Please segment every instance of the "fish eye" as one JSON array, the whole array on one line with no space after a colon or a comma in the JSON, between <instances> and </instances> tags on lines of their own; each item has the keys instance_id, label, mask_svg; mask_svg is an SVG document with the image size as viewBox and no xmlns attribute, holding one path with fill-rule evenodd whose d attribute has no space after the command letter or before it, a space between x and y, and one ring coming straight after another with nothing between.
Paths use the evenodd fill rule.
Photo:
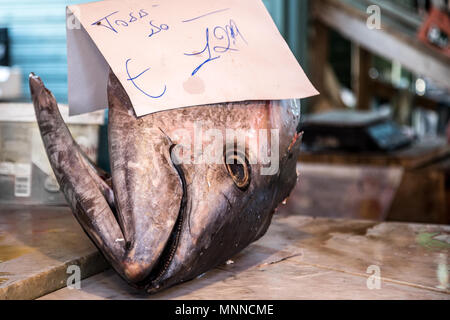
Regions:
<instances>
[{"instance_id":1,"label":"fish eye","mask_svg":"<svg viewBox=\"0 0 450 320\"><path fill-rule=\"evenodd\" d=\"M248 160L245 154L236 150L226 153L225 154L225 162L227 170L236 186L243 191L247 190L250 184L251 176L251 168Z\"/></svg>"}]
</instances>

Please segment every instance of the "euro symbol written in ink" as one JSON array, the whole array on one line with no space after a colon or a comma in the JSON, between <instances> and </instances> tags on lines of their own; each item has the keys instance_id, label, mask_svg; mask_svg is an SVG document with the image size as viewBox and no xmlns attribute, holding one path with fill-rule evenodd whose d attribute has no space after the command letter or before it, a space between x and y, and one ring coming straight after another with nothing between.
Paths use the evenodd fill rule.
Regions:
<instances>
[{"instance_id":1,"label":"euro symbol written in ink","mask_svg":"<svg viewBox=\"0 0 450 320\"><path fill-rule=\"evenodd\" d=\"M129 71L129 67L128 67L131 60L132 59L128 59L126 62L126 65L125 65L128 78L127 80L131 82L134 86L137 89L142 93L147 96L154 99L160 98L165 94L167 90L167 86L165 85L164 84L164 89L162 93L159 95L152 95L146 92L137 85L135 81L145 73L151 69L149 67L137 75L133 77L131 76Z\"/></svg>"}]
</instances>

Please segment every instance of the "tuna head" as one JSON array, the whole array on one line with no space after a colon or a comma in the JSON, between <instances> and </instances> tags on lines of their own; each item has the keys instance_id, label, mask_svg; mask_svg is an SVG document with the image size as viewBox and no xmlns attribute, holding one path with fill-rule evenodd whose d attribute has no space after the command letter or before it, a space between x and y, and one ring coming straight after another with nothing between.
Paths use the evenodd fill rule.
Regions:
<instances>
[{"instance_id":1,"label":"tuna head","mask_svg":"<svg viewBox=\"0 0 450 320\"><path fill-rule=\"evenodd\" d=\"M297 179L296 166L301 138L297 131L300 114L299 105L270 101L258 101L209 105L165 111L137 118L128 96L115 75L111 71L108 86L109 113L108 134L111 174L106 173L92 164L72 138L58 111L55 99L37 76L30 75L30 86L38 122L49 159L58 181L75 216L87 234L119 274L132 285L152 293L194 278L229 259L265 234L270 224L274 211L294 187Z\"/></svg>"}]
</instances>

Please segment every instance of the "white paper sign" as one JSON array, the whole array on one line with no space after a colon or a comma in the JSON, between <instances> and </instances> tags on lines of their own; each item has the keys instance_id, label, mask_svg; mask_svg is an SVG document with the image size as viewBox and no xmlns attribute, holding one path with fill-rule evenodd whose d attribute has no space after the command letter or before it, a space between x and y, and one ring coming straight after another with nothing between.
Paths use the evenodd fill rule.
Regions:
<instances>
[{"instance_id":1,"label":"white paper sign","mask_svg":"<svg viewBox=\"0 0 450 320\"><path fill-rule=\"evenodd\" d=\"M121 82L130 98L137 115L141 116L162 110L232 101L257 100L276 100L307 97L317 94L278 30L261 0L110 0L68 7L67 21L69 101L71 115L107 108L107 79L110 66Z\"/></svg>"}]
</instances>

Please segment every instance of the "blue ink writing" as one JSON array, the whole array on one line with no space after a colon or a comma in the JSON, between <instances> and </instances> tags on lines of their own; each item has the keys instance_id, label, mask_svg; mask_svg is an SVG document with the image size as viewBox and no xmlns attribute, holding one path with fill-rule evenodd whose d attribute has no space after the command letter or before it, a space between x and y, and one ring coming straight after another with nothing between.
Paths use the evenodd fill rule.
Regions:
<instances>
[{"instance_id":1,"label":"blue ink writing","mask_svg":"<svg viewBox=\"0 0 450 320\"><path fill-rule=\"evenodd\" d=\"M169 27L167 24L162 24L159 26L153 24L153 19L152 21L151 19L150 24L152 27L151 29L152 33L147 37L152 37L152 36L157 34L163 30L166 31L170 28Z\"/></svg>"},{"instance_id":2,"label":"blue ink writing","mask_svg":"<svg viewBox=\"0 0 450 320\"><path fill-rule=\"evenodd\" d=\"M184 20L181 22L185 23L194 21L210 15L222 12L229 10L231 9L229 8L225 8L227 9L222 9L211 12L205 14L191 19Z\"/></svg>"},{"instance_id":3,"label":"blue ink writing","mask_svg":"<svg viewBox=\"0 0 450 320\"><path fill-rule=\"evenodd\" d=\"M112 16L117 14L120 11L115 11L91 24L91 25L95 25L104 27L114 32L115 33L119 33L119 29L116 27L128 27L129 25L130 24L135 22L149 15L149 13L143 9L140 9L138 13L139 13L139 18L136 17L133 12L128 13L129 18L121 19L115 19L111 18Z\"/></svg>"},{"instance_id":4,"label":"blue ink writing","mask_svg":"<svg viewBox=\"0 0 450 320\"><path fill-rule=\"evenodd\" d=\"M132 12L129 14L130 18L129 23L132 23L138 20L133 14L133 12Z\"/></svg>"},{"instance_id":5,"label":"blue ink writing","mask_svg":"<svg viewBox=\"0 0 450 320\"><path fill-rule=\"evenodd\" d=\"M141 9L139 12L139 17L141 18L145 17L149 15L144 9Z\"/></svg>"},{"instance_id":6,"label":"blue ink writing","mask_svg":"<svg viewBox=\"0 0 450 320\"><path fill-rule=\"evenodd\" d=\"M165 94L167 90L167 86L165 85L164 84L164 89L162 93L161 94L156 96L149 94L139 87L135 82L135 81L145 73L151 69L149 67L137 75L133 77L130 75L129 68L128 66L131 60L132 59L128 59L126 62L125 66L128 78L127 80L131 82L134 86L137 89L142 93L148 97L155 99L160 98Z\"/></svg>"},{"instance_id":7,"label":"blue ink writing","mask_svg":"<svg viewBox=\"0 0 450 320\"><path fill-rule=\"evenodd\" d=\"M231 47L231 40L235 46L238 39L242 40L248 45L246 40L241 33L234 20L230 19L229 24L224 27L218 26L215 27L213 32L214 36L217 40L226 40L227 44L226 46L220 46L218 45L214 47L214 51L218 53L224 53L228 51L239 51L236 49Z\"/></svg>"},{"instance_id":8,"label":"blue ink writing","mask_svg":"<svg viewBox=\"0 0 450 320\"><path fill-rule=\"evenodd\" d=\"M206 31L206 44L203 50L199 52L193 53L192 54L184 53L184 55L189 56L201 55L202 54L206 51L208 52L208 58L203 62L193 71L191 75L193 76L207 63L220 58L220 56L214 57L212 57L211 50L209 42L209 28L207 28Z\"/></svg>"},{"instance_id":9,"label":"blue ink writing","mask_svg":"<svg viewBox=\"0 0 450 320\"><path fill-rule=\"evenodd\" d=\"M128 25L128 23L126 21L118 19L118 20L115 21L115 24L119 26L121 26L119 25L123 26L127 27Z\"/></svg>"},{"instance_id":10,"label":"blue ink writing","mask_svg":"<svg viewBox=\"0 0 450 320\"><path fill-rule=\"evenodd\" d=\"M109 16L110 18L113 14L114 15L120 11L116 11L98 20L91 24L92 25L96 25L108 28L109 29L116 33L118 33L116 29L112 26L109 20ZM106 25L102 24L102 22L104 19L105 21L108 25Z\"/></svg>"},{"instance_id":11,"label":"blue ink writing","mask_svg":"<svg viewBox=\"0 0 450 320\"><path fill-rule=\"evenodd\" d=\"M208 58L204 61L192 72L192 77L207 63L218 59L222 56L216 54L223 54L229 52L235 52L239 51L236 47L238 40L242 40L245 44L249 45L246 40L240 31L237 25L234 20L230 19L229 23L223 27L219 26L214 27L213 31L211 36L209 28L206 28L206 44L202 51L193 53L184 53L184 55L189 56L193 56L200 55L207 52ZM212 47L211 44L214 42L216 45Z\"/></svg>"}]
</instances>

